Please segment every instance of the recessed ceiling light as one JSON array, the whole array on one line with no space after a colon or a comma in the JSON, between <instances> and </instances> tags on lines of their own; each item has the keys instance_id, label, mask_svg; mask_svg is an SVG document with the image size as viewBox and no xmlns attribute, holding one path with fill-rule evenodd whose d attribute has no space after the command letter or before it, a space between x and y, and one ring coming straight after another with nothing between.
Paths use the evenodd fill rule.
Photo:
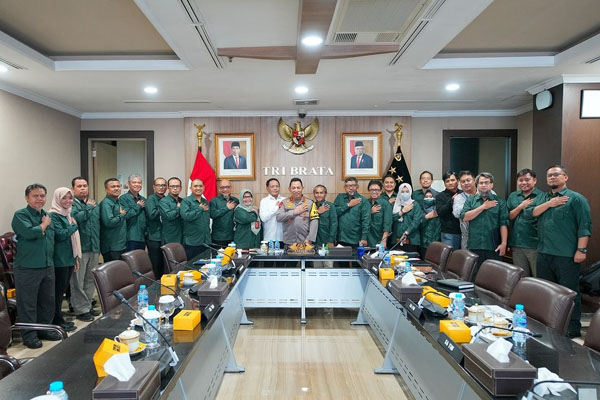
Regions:
<instances>
[{"instance_id":1,"label":"recessed ceiling light","mask_svg":"<svg viewBox=\"0 0 600 400\"><path fill-rule=\"evenodd\" d=\"M449 83L451 84L447 84L445 88L448 91L455 91L459 89L460 87L460 85L456 83Z\"/></svg>"},{"instance_id":2,"label":"recessed ceiling light","mask_svg":"<svg viewBox=\"0 0 600 400\"><path fill-rule=\"evenodd\" d=\"M306 36L308 37L304 37L301 41L303 45L312 47L320 45L323 43L323 39L321 37L317 36Z\"/></svg>"},{"instance_id":3,"label":"recessed ceiling light","mask_svg":"<svg viewBox=\"0 0 600 400\"><path fill-rule=\"evenodd\" d=\"M154 94L158 92L158 90L157 88L152 86L149 86L144 88L144 92L148 94Z\"/></svg>"},{"instance_id":4,"label":"recessed ceiling light","mask_svg":"<svg viewBox=\"0 0 600 400\"><path fill-rule=\"evenodd\" d=\"M298 94L306 94L308 92L308 88L305 86L298 86L295 88L295 92Z\"/></svg>"},{"instance_id":5,"label":"recessed ceiling light","mask_svg":"<svg viewBox=\"0 0 600 400\"><path fill-rule=\"evenodd\" d=\"M8 72L8 68L6 66L2 65L0 65L0 73L3 73Z\"/></svg>"}]
</instances>

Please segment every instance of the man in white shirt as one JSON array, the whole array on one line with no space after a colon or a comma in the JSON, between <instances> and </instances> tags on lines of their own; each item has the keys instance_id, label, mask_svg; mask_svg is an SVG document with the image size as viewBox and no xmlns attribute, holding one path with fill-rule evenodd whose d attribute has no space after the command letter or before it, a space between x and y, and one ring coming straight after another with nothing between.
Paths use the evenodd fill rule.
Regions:
<instances>
[{"instance_id":1,"label":"man in white shirt","mask_svg":"<svg viewBox=\"0 0 600 400\"><path fill-rule=\"evenodd\" d=\"M276 213L281 203L285 199L279 195L280 189L280 184L277 178L270 178L266 183L267 192L270 194L262 199L261 200L259 210L260 218L262 222L263 230L263 240L269 241L272 240L283 242L283 232L282 223L276 220Z\"/></svg>"}]
</instances>

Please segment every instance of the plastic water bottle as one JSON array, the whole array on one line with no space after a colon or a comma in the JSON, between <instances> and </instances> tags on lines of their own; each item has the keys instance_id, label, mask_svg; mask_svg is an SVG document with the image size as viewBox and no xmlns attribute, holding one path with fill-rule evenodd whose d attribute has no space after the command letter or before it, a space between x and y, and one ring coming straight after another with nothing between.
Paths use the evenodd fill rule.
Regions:
<instances>
[{"instance_id":1,"label":"plastic water bottle","mask_svg":"<svg viewBox=\"0 0 600 400\"><path fill-rule=\"evenodd\" d=\"M454 320L458 320L463 321L464 319L465 312L464 295L461 293L457 293L453 301L452 318Z\"/></svg>"},{"instance_id":2,"label":"plastic water bottle","mask_svg":"<svg viewBox=\"0 0 600 400\"><path fill-rule=\"evenodd\" d=\"M412 272L412 267L410 263L411 262L405 261L403 270L404 274L411 272Z\"/></svg>"},{"instance_id":3,"label":"plastic water bottle","mask_svg":"<svg viewBox=\"0 0 600 400\"><path fill-rule=\"evenodd\" d=\"M273 255L274 253L274 242L273 240L269 240L268 249L268 253L269 255Z\"/></svg>"},{"instance_id":4,"label":"plastic water bottle","mask_svg":"<svg viewBox=\"0 0 600 400\"><path fill-rule=\"evenodd\" d=\"M144 315L148 322L144 321L144 331L145 335L146 343L150 348L158 346L158 332L149 325L149 323L158 329L159 329L159 321L160 313L156 309L154 305L148 305L148 311Z\"/></svg>"},{"instance_id":5,"label":"plastic water bottle","mask_svg":"<svg viewBox=\"0 0 600 400\"><path fill-rule=\"evenodd\" d=\"M385 254L385 246L381 243L379 243L378 246L378 257L383 258Z\"/></svg>"},{"instance_id":6,"label":"plastic water bottle","mask_svg":"<svg viewBox=\"0 0 600 400\"><path fill-rule=\"evenodd\" d=\"M385 268L390 268L391 266L390 261L391 263L391 258L388 252L385 252L383 258L383 264Z\"/></svg>"},{"instance_id":7,"label":"plastic water bottle","mask_svg":"<svg viewBox=\"0 0 600 400\"><path fill-rule=\"evenodd\" d=\"M526 332L527 328L527 317L524 308L523 304L516 304L512 319L514 332L513 333L513 341L516 346L521 346L525 344L527 338L526 334L521 332Z\"/></svg>"},{"instance_id":8,"label":"plastic water bottle","mask_svg":"<svg viewBox=\"0 0 600 400\"><path fill-rule=\"evenodd\" d=\"M66 391L64 389L64 385L62 381L55 381L50 383L49 387L49 391L46 393L49 395L54 396L58 399L63 400L68 400L68 395Z\"/></svg>"},{"instance_id":9,"label":"plastic water bottle","mask_svg":"<svg viewBox=\"0 0 600 400\"><path fill-rule=\"evenodd\" d=\"M138 312L143 313L148 307L149 298L148 296L148 292L145 285L140 285L140 287L137 296Z\"/></svg>"},{"instance_id":10,"label":"plastic water bottle","mask_svg":"<svg viewBox=\"0 0 600 400\"><path fill-rule=\"evenodd\" d=\"M280 249L280 245L279 241L275 240L274 243L274 249L276 254L278 254Z\"/></svg>"}]
</instances>

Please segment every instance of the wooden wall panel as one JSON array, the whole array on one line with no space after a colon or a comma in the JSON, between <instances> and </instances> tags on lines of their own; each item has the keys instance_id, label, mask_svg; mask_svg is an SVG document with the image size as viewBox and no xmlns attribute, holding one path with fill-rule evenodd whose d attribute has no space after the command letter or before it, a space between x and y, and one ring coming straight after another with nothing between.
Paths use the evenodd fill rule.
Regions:
<instances>
[{"instance_id":1,"label":"wooden wall panel","mask_svg":"<svg viewBox=\"0 0 600 400\"><path fill-rule=\"evenodd\" d=\"M550 108L542 110L537 110L535 106L535 95L533 98L533 129L532 146L533 150L532 161L532 169L543 178L538 180L538 187L544 191L548 191L549 189L543 176L546 169L551 165L558 163L561 159L561 143L562 131L563 109L563 84L549 89L553 97L553 102Z\"/></svg>"},{"instance_id":2,"label":"wooden wall panel","mask_svg":"<svg viewBox=\"0 0 600 400\"><path fill-rule=\"evenodd\" d=\"M320 128L317 137L308 144L315 144L315 149L302 155L295 155L283 149L282 145L290 145L279 137L277 130L278 117L209 117L205 118L185 118L184 126L185 132L185 150L186 178L190 174L196 154L197 144L195 124L204 124L203 153L211 165L215 166L214 151L214 133L255 133L256 163L256 181L232 181L233 191L237 196L242 188L250 188L258 199L266 196L265 181L271 176L269 170L265 176L264 166L286 167L286 175L276 177L281 181L283 197L288 195L287 187L291 177L291 167L305 167L309 170L313 167L330 167L334 176L300 176L304 183L306 193L310 193L315 185L320 183L328 187L328 199L332 201L338 193L343 191L341 148L341 133L362 132L382 132L382 173L386 170L395 151L396 145L395 136L386 130L394 131L394 122L402 124L404 133L402 143L403 152L410 170L411 140L411 117L319 117ZM366 194L368 180L360 180L360 193ZM309 116L302 120L303 126L312 122L314 118ZM283 118L292 127L297 118Z\"/></svg>"}]
</instances>

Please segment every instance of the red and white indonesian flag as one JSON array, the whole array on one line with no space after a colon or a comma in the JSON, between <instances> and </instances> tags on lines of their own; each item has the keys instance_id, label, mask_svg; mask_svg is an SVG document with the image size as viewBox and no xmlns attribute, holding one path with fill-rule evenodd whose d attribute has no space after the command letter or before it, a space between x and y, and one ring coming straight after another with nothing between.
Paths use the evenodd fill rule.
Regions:
<instances>
[{"instance_id":1,"label":"red and white indonesian flag","mask_svg":"<svg viewBox=\"0 0 600 400\"><path fill-rule=\"evenodd\" d=\"M217 195L216 184L216 175L213 169L202 154L201 148L198 148L196 159L191 173L190 178L188 185L188 193L191 193L191 182L195 179L200 179L204 182L205 188L203 196L209 201Z\"/></svg>"}]
</instances>

